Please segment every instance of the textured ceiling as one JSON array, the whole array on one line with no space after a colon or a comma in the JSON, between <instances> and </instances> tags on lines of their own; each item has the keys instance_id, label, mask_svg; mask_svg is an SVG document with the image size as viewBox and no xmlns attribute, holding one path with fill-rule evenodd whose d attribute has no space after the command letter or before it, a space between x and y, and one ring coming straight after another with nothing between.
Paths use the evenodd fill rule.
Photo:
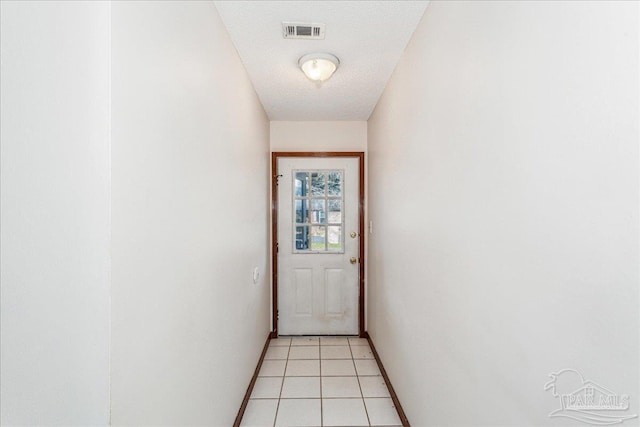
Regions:
<instances>
[{"instance_id":1,"label":"textured ceiling","mask_svg":"<svg viewBox=\"0 0 640 427\"><path fill-rule=\"evenodd\" d=\"M262 103L271 120L368 120L393 71L427 6L428 1L215 1L216 6ZM342 63L334 76L319 87L305 77L296 64L301 55L313 52L328 52L337 56ZM326 23L324 40L283 39L281 26L283 22Z\"/></svg>"}]
</instances>

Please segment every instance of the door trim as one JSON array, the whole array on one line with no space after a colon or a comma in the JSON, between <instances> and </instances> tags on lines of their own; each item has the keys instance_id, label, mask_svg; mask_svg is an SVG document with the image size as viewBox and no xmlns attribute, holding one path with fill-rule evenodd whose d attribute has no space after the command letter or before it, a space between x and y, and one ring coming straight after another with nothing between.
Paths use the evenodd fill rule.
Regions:
<instances>
[{"instance_id":1,"label":"door trim","mask_svg":"<svg viewBox=\"0 0 640 427\"><path fill-rule=\"evenodd\" d=\"M271 250L272 262L272 319L273 337L278 337L278 292L277 288L278 282L277 228L278 188L277 184L278 172L278 159L286 157L318 157L322 158L339 157L347 157L358 158L359 162L359 204L359 234L360 238L359 245L359 286L358 309L358 328L360 337L365 337L365 314L364 310L365 300L365 208L364 200L365 196L365 175L364 152L272 152L271 166L272 208L272 246Z\"/></svg>"}]
</instances>

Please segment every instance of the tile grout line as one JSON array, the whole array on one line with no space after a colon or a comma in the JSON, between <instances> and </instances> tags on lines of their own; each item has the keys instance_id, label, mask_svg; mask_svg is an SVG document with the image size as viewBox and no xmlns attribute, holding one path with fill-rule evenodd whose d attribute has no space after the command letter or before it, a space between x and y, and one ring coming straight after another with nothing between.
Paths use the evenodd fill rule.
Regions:
<instances>
[{"instance_id":1,"label":"tile grout line","mask_svg":"<svg viewBox=\"0 0 640 427\"><path fill-rule=\"evenodd\" d=\"M321 339L322 338L318 337L318 341L319 371L320 393L320 406L321 412L320 414L321 418L320 417L321 424L320 422L321 427L324 427L323 410L323 400L322 379L322 368L321 347Z\"/></svg>"},{"instance_id":2,"label":"tile grout line","mask_svg":"<svg viewBox=\"0 0 640 427\"><path fill-rule=\"evenodd\" d=\"M287 358L285 361L285 367L282 376L281 386L278 398L278 401L274 418L273 423L273 427L276 425L279 408L282 392L284 385L284 381L286 373L286 371L288 363L288 359L291 347L291 338L290 340L287 353Z\"/></svg>"},{"instance_id":3,"label":"tile grout line","mask_svg":"<svg viewBox=\"0 0 640 427\"><path fill-rule=\"evenodd\" d=\"M362 390L362 388L360 383L359 374L355 363L355 359L353 355L353 351L352 348L351 343L348 339L349 349L350 353L351 353L353 365L354 365L354 369L356 372L356 378L358 382L358 385L360 390L362 402L365 409L365 412L369 426L371 426L371 423L366 404Z\"/></svg>"}]
</instances>

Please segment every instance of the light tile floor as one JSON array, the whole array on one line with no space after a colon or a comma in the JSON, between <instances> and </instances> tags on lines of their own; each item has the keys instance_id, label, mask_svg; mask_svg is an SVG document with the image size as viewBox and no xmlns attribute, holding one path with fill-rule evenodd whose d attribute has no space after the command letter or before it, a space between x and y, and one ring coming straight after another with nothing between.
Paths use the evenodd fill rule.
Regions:
<instances>
[{"instance_id":1,"label":"light tile floor","mask_svg":"<svg viewBox=\"0 0 640 427\"><path fill-rule=\"evenodd\" d=\"M366 339L341 337L281 337L271 341L241 424L246 427L321 427L330 426L341 427L398 426L402 425L388 390Z\"/></svg>"}]
</instances>

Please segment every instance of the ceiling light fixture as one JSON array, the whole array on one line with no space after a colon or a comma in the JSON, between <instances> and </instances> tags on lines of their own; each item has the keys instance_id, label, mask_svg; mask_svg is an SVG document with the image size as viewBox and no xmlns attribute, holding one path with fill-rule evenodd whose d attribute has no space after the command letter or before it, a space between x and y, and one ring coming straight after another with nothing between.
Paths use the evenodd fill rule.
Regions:
<instances>
[{"instance_id":1,"label":"ceiling light fixture","mask_svg":"<svg viewBox=\"0 0 640 427\"><path fill-rule=\"evenodd\" d=\"M340 63L337 57L331 54L325 53L313 53L302 56L299 60L298 64L306 76L311 80L320 83L329 79L337 69Z\"/></svg>"}]
</instances>

